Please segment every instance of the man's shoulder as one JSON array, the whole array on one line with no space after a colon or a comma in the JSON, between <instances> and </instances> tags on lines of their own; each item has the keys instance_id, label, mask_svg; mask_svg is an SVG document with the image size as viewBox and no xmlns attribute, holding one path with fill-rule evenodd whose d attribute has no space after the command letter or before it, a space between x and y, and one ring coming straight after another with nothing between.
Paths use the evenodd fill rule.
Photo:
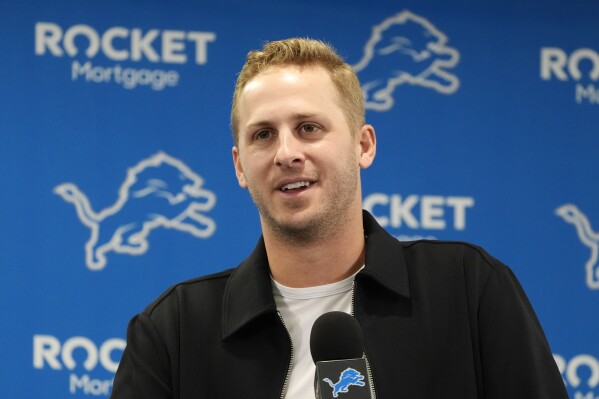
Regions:
<instances>
[{"instance_id":1,"label":"man's shoulder","mask_svg":"<svg viewBox=\"0 0 599 399\"><path fill-rule=\"evenodd\" d=\"M144 311L146 315L150 316L159 309L166 308L179 307L182 302L203 303L219 301L229 278L235 269L234 267L226 270L197 277L179 282L171 286L152 302L148 305Z\"/></svg>"},{"instance_id":2,"label":"man's shoulder","mask_svg":"<svg viewBox=\"0 0 599 399\"><path fill-rule=\"evenodd\" d=\"M489 281L498 281L509 285L509 281L515 278L510 268L492 256L480 246L468 242L433 240L421 240L410 242L402 242L404 258L406 263L412 284L412 289L417 291L417 287L434 287L436 292L454 293L465 289L469 294L471 298L480 298L485 291Z\"/></svg>"},{"instance_id":3,"label":"man's shoulder","mask_svg":"<svg viewBox=\"0 0 599 399\"><path fill-rule=\"evenodd\" d=\"M419 240L415 241L398 241L403 249L404 254L409 265L411 260L414 262L423 261L429 263L438 263L446 267L450 265L469 268L473 267L486 269L490 271L507 268L503 263L488 253L485 249L478 245L469 242L459 241L435 240Z\"/></svg>"},{"instance_id":4,"label":"man's shoulder","mask_svg":"<svg viewBox=\"0 0 599 399\"><path fill-rule=\"evenodd\" d=\"M403 257L408 267L424 263L431 264L458 265L463 263L470 265L478 265L492 270L506 268L503 264L492 256L480 246L465 241L429 240L425 239L410 241L404 241L398 240L381 227L373 216L365 210L363 213L365 231L373 237L370 247L375 251L401 253L401 256L394 258L397 259ZM376 260L384 260L380 258Z\"/></svg>"},{"instance_id":5,"label":"man's shoulder","mask_svg":"<svg viewBox=\"0 0 599 399\"><path fill-rule=\"evenodd\" d=\"M471 242L461 241L427 239L419 239L421 240L409 241L398 241L404 249L411 250L434 253L442 253L446 254L448 253L467 254L475 256L480 256L489 260L494 259L484 248Z\"/></svg>"}]
</instances>

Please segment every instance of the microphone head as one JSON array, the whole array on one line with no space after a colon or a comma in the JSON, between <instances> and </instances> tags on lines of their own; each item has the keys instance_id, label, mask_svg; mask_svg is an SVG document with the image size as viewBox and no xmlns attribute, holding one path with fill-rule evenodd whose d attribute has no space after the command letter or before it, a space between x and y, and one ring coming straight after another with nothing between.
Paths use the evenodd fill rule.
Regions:
<instances>
[{"instance_id":1,"label":"microphone head","mask_svg":"<svg viewBox=\"0 0 599 399\"><path fill-rule=\"evenodd\" d=\"M354 359L361 358L364 352L362 331L360 325L354 317L346 313L337 311L322 314L315 322L311 330L310 343L310 349L314 362L345 359Z\"/></svg>"}]
</instances>

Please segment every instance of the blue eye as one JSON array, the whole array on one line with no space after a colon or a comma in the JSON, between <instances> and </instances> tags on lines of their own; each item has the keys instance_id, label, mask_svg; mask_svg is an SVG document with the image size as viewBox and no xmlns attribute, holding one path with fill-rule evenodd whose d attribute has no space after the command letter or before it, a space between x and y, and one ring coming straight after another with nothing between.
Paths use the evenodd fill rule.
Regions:
<instances>
[{"instance_id":1,"label":"blue eye","mask_svg":"<svg viewBox=\"0 0 599 399\"><path fill-rule=\"evenodd\" d=\"M305 124L301 126L301 130L306 133L313 133L319 130L319 127L315 125L311 124Z\"/></svg>"},{"instance_id":2,"label":"blue eye","mask_svg":"<svg viewBox=\"0 0 599 399\"><path fill-rule=\"evenodd\" d=\"M257 132L255 136L255 139L258 140L265 140L267 139L271 136L271 132L268 130L262 130L258 132Z\"/></svg>"}]
</instances>

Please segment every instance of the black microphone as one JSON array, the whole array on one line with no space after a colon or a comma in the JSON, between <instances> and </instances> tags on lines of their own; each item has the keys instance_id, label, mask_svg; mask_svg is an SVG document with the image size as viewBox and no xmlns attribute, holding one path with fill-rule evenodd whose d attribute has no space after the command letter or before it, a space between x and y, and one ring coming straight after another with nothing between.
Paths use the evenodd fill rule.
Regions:
<instances>
[{"instance_id":1,"label":"black microphone","mask_svg":"<svg viewBox=\"0 0 599 399\"><path fill-rule=\"evenodd\" d=\"M361 328L356 319L347 313L334 311L323 314L316 320L311 330L310 343L311 354L316 365L315 384L316 399L372 399L369 371L364 353L363 337Z\"/></svg>"}]
</instances>

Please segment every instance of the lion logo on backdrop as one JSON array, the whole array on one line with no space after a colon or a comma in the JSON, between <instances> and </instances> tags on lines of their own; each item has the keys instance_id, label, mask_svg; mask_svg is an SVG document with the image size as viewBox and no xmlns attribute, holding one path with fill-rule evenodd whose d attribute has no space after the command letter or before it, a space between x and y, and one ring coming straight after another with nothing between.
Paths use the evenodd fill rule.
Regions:
<instances>
[{"instance_id":1,"label":"lion logo on backdrop","mask_svg":"<svg viewBox=\"0 0 599 399\"><path fill-rule=\"evenodd\" d=\"M91 230L91 235L85 246L86 264L90 270L102 270L107 264L106 254L110 252L132 255L141 255L147 252L149 246L148 237L151 231L160 227L183 231L199 238L209 238L217 228L215 222L205 214L215 206L216 194L204 188L204 180L181 161L163 152L159 152L129 169L125 180L120 187L117 201L111 206L98 212L94 211L87 196L73 183L64 183L54 187L54 192L67 202L74 205L80 221Z\"/></svg>"},{"instance_id":2,"label":"lion logo on backdrop","mask_svg":"<svg viewBox=\"0 0 599 399\"><path fill-rule=\"evenodd\" d=\"M593 230L587 216L579 210L577 206L572 204L565 204L556 209L555 213L568 223L574 225L578 236L583 245L590 249L590 256L585 265L586 277L586 284L591 289L599 289L599 266L598 262L599 242L599 234Z\"/></svg>"},{"instance_id":3,"label":"lion logo on backdrop","mask_svg":"<svg viewBox=\"0 0 599 399\"><path fill-rule=\"evenodd\" d=\"M365 44L362 59L353 67L361 80L366 110L387 111L394 105L394 93L397 87L408 84L432 89L443 94L453 94L459 87L459 79L449 71L459 63L460 55L456 49L447 46L448 37L426 19L406 10L388 18L373 27L371 36Z\"/></svg>"}]
</instances>

